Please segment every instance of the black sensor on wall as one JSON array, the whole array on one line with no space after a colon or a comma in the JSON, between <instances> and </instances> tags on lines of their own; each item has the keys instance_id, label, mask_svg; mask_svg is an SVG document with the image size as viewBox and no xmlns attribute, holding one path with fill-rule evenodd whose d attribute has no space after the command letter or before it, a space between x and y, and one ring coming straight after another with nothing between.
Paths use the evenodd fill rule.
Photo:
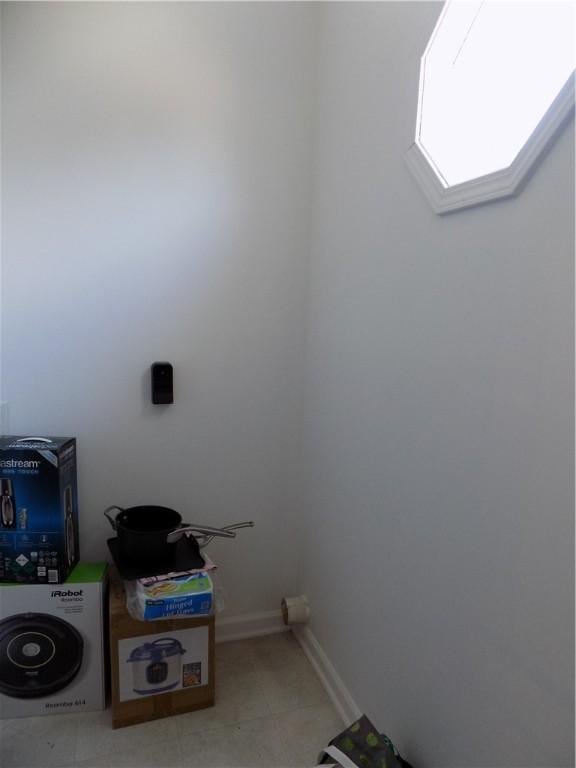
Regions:
<instances>
[{"instance_id":1,"label":"black sensor on wall","mask_svg":"<svg viewBox=\"0 0 576 768\"><path fill-rule=\"evenodd\" d=\"M151 380L152 404L169 404L173 403L173 368L171 364L167 362L156 362L151 365Z\"/></svg>"}]
</instances>

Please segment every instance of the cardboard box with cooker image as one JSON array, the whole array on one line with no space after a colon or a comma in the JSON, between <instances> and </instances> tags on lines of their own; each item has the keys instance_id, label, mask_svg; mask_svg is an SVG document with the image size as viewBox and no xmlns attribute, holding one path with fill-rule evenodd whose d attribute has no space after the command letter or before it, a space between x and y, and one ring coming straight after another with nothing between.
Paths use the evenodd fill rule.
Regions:
<instances>
[{"instance_id":1,"label":"cardboard box with cooker image","mask_svg":"<svg viewBox=\"0 0 576 768\"><path fill-rule=\"evenodd\" d=\"M107 579L107 565L103 563L91 564L79 563L65 584L57 585L0 584L0 718L8 718L105 709L105 665L104 610Z\"/></svg>"}]
</instances>

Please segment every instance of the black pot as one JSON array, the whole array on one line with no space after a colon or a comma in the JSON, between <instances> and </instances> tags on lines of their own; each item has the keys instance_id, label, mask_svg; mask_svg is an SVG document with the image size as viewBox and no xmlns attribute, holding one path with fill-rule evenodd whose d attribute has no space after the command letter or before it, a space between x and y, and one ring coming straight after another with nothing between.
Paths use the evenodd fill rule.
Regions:
<instances>
[{"instance_id":1,"label":"black pot","mask_svg":"<svg viewBox=\"0 0 576 768\"><path fill-rule=\"evenodd\" d=\"M170 564L174 558L176 544L185 532L195 532L203 535L235 538L234 531L199 525L183 524L181 515L173 509L160 506L138 506L124 509L117 506L110 506L104 512L113 529L117 532L118 544L118 554L120 561L128 565L143 566ZM114 519L108 513L112 510L119 510Z\"/></svg>"},{"instance_id":2,"label":"black pot","mask_svg":"<svg viewBox=\"0 0 576 768\"><path fill-rule=\"evenodd\" d=\"M169 534L173 534L182 527L182 516L173 509L159 506L137 506L125 509L114 506L108 508L104 513L114 529L117 533L119 556L124 563L135 565L169 563L173 557L176 543L179 537L168 538ZM114 519L107 513L113 510L120 510Z\"/></svg>"}]
</instances>

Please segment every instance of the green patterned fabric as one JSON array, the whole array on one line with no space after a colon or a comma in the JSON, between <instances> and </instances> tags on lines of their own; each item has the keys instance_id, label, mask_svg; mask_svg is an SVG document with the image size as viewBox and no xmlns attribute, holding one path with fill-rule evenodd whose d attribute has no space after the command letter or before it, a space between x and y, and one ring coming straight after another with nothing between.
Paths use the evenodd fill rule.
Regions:
<instances>
[{"instance_id":1,"label":"green patterned fabric","mask_svg":"<svg viewBox=\"0 0 576 768\"><path fill-rule=\"evenodd\" d=\"M339 750L353 763L360 768L411 768L410 764L403 760L389 738L383 734L381 735L366 716L362 716L359 720L355 722L330 742L330 745ZM321 763L333 762L332 758L325 756Z\"/></svg>"}]
</instances>

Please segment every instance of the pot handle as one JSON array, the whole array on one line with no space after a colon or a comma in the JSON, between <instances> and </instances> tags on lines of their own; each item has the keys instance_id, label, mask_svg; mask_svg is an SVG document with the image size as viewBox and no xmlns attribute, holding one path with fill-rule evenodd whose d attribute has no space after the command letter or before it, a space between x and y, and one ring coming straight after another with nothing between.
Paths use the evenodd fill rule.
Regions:
<instances>
[{"instance_id":1,"label":"pot handle","mask_svg":"<svg viewBox=\"0 0 576 768\"><path fill-rule=\"evenodd\" d=\"M119 510L120 512L124 512L124 509L116 505L112 505L104 511L104 516L109 520L110 524L114 531L118 531L118 526L116 520L108 514L111 510Z\"/></svg>"},{"instance_id":2,"label":"pot handle","mask_svg":"<svg viewBox=\"0 0 576 768\"><path fill-rule=\"evenodd\" d=\"M252 521L247 521L239 523L223 526L223 530L228 531L245 528L250 528L255 527L255 523Z\"/></svg>"},{"instance_id":3,"label":"pot handle","mask_svg":"<svg viewBox=\"0 0 576 768\"><path fill-rule=\"evenodd\" d=\"M247 521L239 523L223 526L222 531L230 531L238 529L247 528L251 528L255 526L255 523L252 521ZM199 549L202 550L211 543L214 538L214 535L203 534L201 542L196 536L199 544Z\"/></svg>"},{"instance_id":4,"label":"pot handle","mask_svg":"<svg viewBox=\"0 0 576 768\"><path fill-rule=\"evenodd\" d=\"M189 532L193 532L228 538L235 538L235 532L203 525L186 524L181 527L171 532L167 536L167 543L173 543L179 540L184 533Z\"/></svg>"}]
</instances>

